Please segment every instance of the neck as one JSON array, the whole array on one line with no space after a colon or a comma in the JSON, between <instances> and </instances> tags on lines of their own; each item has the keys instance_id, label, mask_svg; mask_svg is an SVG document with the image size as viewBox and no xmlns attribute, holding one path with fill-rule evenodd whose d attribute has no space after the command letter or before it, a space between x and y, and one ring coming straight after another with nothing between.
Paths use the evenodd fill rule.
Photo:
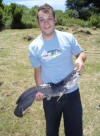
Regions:
<instances>
[{"instance_id":1,"label":"neck","mask_svg":"<svg viewBox=\"0 0 100 136\"><path fill-rule=\"evenodd\" d=\"M55 34L55 31L52 32L48 34L42 32L42 36L44 40L49 40L53 38Z\"/></svg>"}]
</instances>

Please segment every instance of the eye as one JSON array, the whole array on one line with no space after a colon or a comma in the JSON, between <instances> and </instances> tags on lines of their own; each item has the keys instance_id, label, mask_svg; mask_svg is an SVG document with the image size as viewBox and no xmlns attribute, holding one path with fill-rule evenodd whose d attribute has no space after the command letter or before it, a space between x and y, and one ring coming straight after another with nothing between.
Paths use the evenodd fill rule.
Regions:
<instances>
[{"instance_id":1,"label":"eye","mask_svg":"<svg viewBox=\"0 0 100 136\"><path fill-rule=\"evenodd\" d=\"M53 20L53 17L49 17L49 20Z\"/></svg>"},{"instance_id":2,"label":"eye","mask_svg":"<svg viewBox=\"0 0 100 136\"><path fill-rule=\"evenodd\" d=\"M38 21L42 22L45 20L41 19Z\"/></svg>"}]
</instances>

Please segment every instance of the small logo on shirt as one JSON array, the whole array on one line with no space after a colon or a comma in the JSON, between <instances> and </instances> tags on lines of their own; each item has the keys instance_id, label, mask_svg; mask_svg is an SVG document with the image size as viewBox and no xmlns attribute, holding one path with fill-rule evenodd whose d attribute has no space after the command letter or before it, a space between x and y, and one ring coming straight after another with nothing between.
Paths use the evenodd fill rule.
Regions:
<instances>
[{"instance_id":1,"label":"small logo on shirt","mask_svg":"<svg viewBox=\"0 0 100 136\"><path fill-rule=\"evenodd\" d=\"M60 55L61 54L61 50L57 49L53 50L51 50L47 52L48 51L43 51L42 55L41 56L45 59L51 59L56 57Z\"/></svg>"}]
</instances>

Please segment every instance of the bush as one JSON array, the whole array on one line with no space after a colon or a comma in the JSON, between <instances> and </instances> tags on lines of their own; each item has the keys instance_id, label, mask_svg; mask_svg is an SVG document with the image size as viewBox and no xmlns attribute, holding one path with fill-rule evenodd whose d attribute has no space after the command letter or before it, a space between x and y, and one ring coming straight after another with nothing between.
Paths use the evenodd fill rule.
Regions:
<instances>
[{"instance_id":1,"label":"bush","mask_svg":"<svg viewBox=\"0 0 100 136\"><path fill-rule=\"evenodd\" d=\"M12 23L12 16L11 7L6 5L4 5L3 14L3 18L4 28L10 28Z\"/></svg>"},{"instance_id":2,"label":"bush","mask_svg":"<svg viewBox=\"0 0 100 136\"><path fill-rule=\"evenodd\" d=\"M97 15L95 14L93 15L89 18L89 24L94 27L100 28L100 14Z\"/></svg>"},{"instance_id":3,"label":"bush","mask_svg":"<svg viewBox=\"0 0 100 136\"><path fill-rule=\"evenodd\" d=\"M16 7L13 14L12 15L12 23L11 28L23 28L22 17L23 12L22 9Z\"/></svg>"},{"instance_id":4,"label":"bush","mask_svg":"<svg viewBox=\"0 0 100 136\"><path fill-rule=\"evenodd\" d=\"M71 26L75 25L83 27L88 27L88 21L86 21L79 19L72 18L68 17L67 19L66 17L66 26L70 27Z\"/></svg>"},{"instance_id":5,"label":"bush","mask_svg":"<svg viewBox=\"0 0 100 136\"><path fill-rule=\"evenodd\" d=\"M38 28L39 27L37 22L26 21L28 22L23 22L23 28Z\"/></svg>"},{"instance_id":6,"label":"bush","mask_svg":"<svg viewBox=\"0 0 100 136\"><path fill-rule=\"evenodd\" d=\"M3 19L4 24L4 28L7 29L11 28L12 21L12 17L10 15L8 16L4 16Z\"/></svg>"},{"instance_id":7,"label":"bush","mask_svg":"<svg viewBox=\"0 0 100 136\"><path fill-rule=\"evenodd\" d=\"M91 16L92 12L88 9L90 8L82 8L80 14L80 18L84 19L85 20L89 20L87 19Z\"/></svg>"},{"instance_id":8,"label":"bush","mask_svg":"<svg viewBox=\"0 0 100 136\"><path fill-rule=\"evenodd\" d=\"M57 21L56 25L66 25L66 18L64 13L60 10L56 10L55 12L56 18L57 16Z\"/></svg>"},{"instance_id":9,"label":"bush","mask_svg":"<svg viewBox=\"0 0 100 136\"><path fill-rule=\"evenodd\" d=\"M3 11L0 7L0 29L2 29L3 23Z\"/></svg>"},{"instance_id":10,"label":"bush","mask_svg":"<svg viewBox=\"0 0 100 136\"><path fill-rule=\"evenodd\" d=\"M25 11L22 17L22 21L24 24L24 28L35 28L39 27L37 22L36 15L32 16L34 15L30 12L34 9L32 8L33 9L26 12L25 14Z\"/></svg>"},{"instance_id":11,"label":"bush","mask_svg":"<svg viewBox=\"0 0 100 136\"><path fill-rule=\"evenodd\" d=\"M34 17L36 16L37 11L38 7L36 5L35 7L30 9L30 15Z\"/></svg>"},{"instance_id":12,"label":"bush","mask_svg":"<svg viewBox=\"0 0 100 136\"><path fill-rule=\"evenodd\" d=\"M65 14L69 17L74 18L79 18L79 15L77 11L75 10L69 9L71 10L66 10Z\"/></svg>"},{"instance_id":13,"label":"bush","mask_svg":"<svg viewBox=\"0 0 100 136\"><path fill-rule=\"evenodd\" d=\"M17 4L15 3L11 3L11 5L9 6L9 10L13 15L16 8L17 8Z\"/></svg>"}]
</instances>

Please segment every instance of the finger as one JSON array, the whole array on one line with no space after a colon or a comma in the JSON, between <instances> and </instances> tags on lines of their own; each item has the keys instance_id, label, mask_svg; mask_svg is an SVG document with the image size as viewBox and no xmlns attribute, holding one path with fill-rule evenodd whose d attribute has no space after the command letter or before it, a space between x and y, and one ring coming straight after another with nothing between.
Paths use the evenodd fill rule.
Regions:
<instances>
[{"instance_id":1,"label":"finger","mask_svg":"<svg viewBox=\"0 0 100 136\"><path fill-rule=\"evenodd\" d=\"M80 68L80 72L83 72L84 70L84 66L83 64Z\"/></svg>"},{"instance_id":2,"label":"finger","mask_svg":"<svg viewBox=\"0 0 100 136\"><path fill-rule=\"evenodd\" d=\"M77 71L79 68L79 64L77 62L75 65L75 70Z\"/></svg>"},{"instance_id":3,"label":"finger","mask_svg":"<svg viewBox=\"0 0 100 136\"><path fill-rule=\"evenodd\" d=\"M37 101L43 100L43 94L39 93L37 93L35 99Z\"/></svg>"},{"instance_id":4,"label":"finger","mask_svg":"<svg viewBox=\"0 0 100 136\"><path fill-rule=\"evenodd\" d=\"M77 68L77 72L83 72L84 68L84 65L80 65L78 69Z\"/></svg>"}]
</instances>

